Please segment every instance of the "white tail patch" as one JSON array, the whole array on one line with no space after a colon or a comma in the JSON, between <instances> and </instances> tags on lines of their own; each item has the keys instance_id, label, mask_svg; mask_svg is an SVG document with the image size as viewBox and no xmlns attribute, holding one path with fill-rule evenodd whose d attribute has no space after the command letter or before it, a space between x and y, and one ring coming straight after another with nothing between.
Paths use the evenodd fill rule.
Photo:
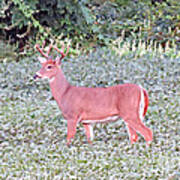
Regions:
<instances>
[{"instance_id":1,"label":"white tail patch","mask_svg":"<svg viewBox=\"0 0 180 180\"><path fill-rule=\"evenodd\" d=\"M143 117L145 104L144 97L143 89L144 88L140 87L141 89L141 94L139 108L139 116L142 121L144 117L144 115Z\"/></svg>"}]
</instances>

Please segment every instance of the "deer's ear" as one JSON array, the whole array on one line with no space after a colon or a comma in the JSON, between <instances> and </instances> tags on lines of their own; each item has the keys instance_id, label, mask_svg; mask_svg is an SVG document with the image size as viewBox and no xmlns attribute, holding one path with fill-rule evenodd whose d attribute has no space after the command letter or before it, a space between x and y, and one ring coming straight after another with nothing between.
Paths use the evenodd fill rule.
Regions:
<instances>
[{"instance_id":1,"label":"deer's ear","mask_svg":"<svg viewBox=\"0 0 180 180\"><path fill-rule=\"evenodd\" d=\"M62 64L61 63L61 59L58 55L55 60L55 63L58 65Z\"/></svg>"},{"instance_id":2,"label":"deer's ear","mask_svg":"<svg viewBox=\"0 0 180 180\"><path fill-rule=\"evenodd\" d=\"M46 58L40 57L38 57L38 59L42 65L44 63L47 61Z\"/></svg>"}]
</instances>

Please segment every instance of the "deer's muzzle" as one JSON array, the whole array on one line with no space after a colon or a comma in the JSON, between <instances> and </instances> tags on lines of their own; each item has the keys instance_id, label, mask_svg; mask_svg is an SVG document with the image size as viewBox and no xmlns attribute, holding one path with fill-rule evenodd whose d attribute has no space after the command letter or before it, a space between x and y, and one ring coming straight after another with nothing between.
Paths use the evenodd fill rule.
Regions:
<instances>
[{"instance_id":1,"label":"deer's muzzle","mask_svg":"<svg viewBox=\"0 0 180 180\"><path fill-rule=\"evenodd\" d=\"M36 80L37 79L38 79L42 77L38 74L35 74L33 78Z\"/></svg>"}]
</instances>

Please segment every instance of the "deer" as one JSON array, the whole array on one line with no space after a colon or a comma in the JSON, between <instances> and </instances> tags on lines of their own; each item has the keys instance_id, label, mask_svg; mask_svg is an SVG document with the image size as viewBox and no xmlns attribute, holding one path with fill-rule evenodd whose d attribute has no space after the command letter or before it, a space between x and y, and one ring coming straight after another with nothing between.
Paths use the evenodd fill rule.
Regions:
<instances>
[{"instance_id":1,"label":"deer","mask_svg":"<svg viewBox=\"0 0 180 180\"><path fill-rule=\"evenodd\" d=\"M84 128L88 143L91 144L94 137L93 130L93 124L98 123L111 122L120 119L124 120L129 135L129 139L132 144L138 141L138 137L137 133L140 133L144 138L148 146L153 139L153 134L151 129L145 126L143 120L147 111L149 103L148 93L144 88L138 85L129 83L121 84L116 85L108 87L90 87L76 86L72 85L67 81L65 76L61 68L61 63L63 58L66 57L69 51L69 46L67 46L65 53L65 44L62 45L61 49L51 43L46 51L44 49L44 45L40 48L40 44L36 44L35 46L42 56L39 56L38 59L42 66L40 70L35 74L34 79L48 79L52 95L57 103L61 111L63 116L67 121L67 145L70 145L76 133L76 128L78 123L82 124ZM52 49L57 51L58 55L54 58L48 55Z\"/></svg>"}]
</instances>

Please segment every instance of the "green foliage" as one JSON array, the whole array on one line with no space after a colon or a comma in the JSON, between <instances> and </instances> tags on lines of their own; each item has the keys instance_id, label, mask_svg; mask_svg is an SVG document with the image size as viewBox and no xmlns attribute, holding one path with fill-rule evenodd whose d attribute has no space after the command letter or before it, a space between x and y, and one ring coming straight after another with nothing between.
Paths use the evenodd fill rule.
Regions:
<instances>
[{"instance_id":1,"label":"green foliage","mask_svg":"<svg viewBox=\"0 0 180 180\"><path fill-rule=\"evenodd\" d=\"M111 39L115 39L120 36L123 30L124 31L126 40L132 40L137 37L141 37L145 43L149 41L149 40L153 40L159 43L164 47L166 42L170 41L171 43L174 41L179 45L180 36L179 32L180 26L179 22L180 20L179 13L180 15L180 2L172 0L167 3L156 3L156 5L152 5L150 1L126 1L126 4L122 1L117 1L113 3L109 2L106 3L101 6L101 9L95 9L94 13L98 16L99 27L98 31L105 36Z\"/></svg>"},{"instance_id":2,"label":"green foliage","mask_svg":"<svg viewBox=\"0 0 180 180\"><path fill-rule=\"evenodd\" d=\"M172 46L176 43L179 48L180 36L179 32L180 28L180 2L175 0L154 0L150 1L142 0L138 1L134 0L113 0L109 1L103 0L94 1L84 0L66 0L68 1L60 0L27 0L23 1L19 0L14 0L10 1L2 0L0 3L0 18L1 22L0 27L0 35L12 43L18 42L20 49L29 41L33 44L33 41L39 41L53 39L53 40L62 39L62 40L67 38L72 40L72 44L75 45L79 43L82 47L85 45L89 46L90 41L92 47L99 45L107 46L113 41L119 38L124 31L124 41L132 41L139 38L148 44L151 41L161 44L164 49L167 43Z\"/></svg>"},{"instance_id":3,"label":"green foliage","mask_svg":"<svg viewBox=\"0 0 180 180\"><path fill-rule=\"evenodd\" d=\"M25 1L17 0L12 0L12 2L2 0L1 5L6 5L5 7L1 6L1 12L5 12L5 16L1 17L4 22L2 25L2 31L9 36L11 40L15 41L20 39L27 38L35 34L34 39L37 37L43 39L50 37L54 39L62 34L63 34L63 37L70 37L75 35L74 40L82 39L90 33L90 25L93 23L94 19L90 11L86 6L88 1L79 1L71 0L67 1L59 0L40 0L36 1L32 0ZM7 11L9 12L7 16Z\"/></svg>"},{"instance_id":4,"label":"green foliage","mask_svg":"<svg viewBox=\"0 0 180 180\"><path fill-rule=\"evenodd\" d=\"M16 52L15 54L16 47L14 46L9 45L11 44L6 44L2 41L0 39L0 62L4 61L8 61L17 60L18 56Z\"/></svg>"}]
</instances>

